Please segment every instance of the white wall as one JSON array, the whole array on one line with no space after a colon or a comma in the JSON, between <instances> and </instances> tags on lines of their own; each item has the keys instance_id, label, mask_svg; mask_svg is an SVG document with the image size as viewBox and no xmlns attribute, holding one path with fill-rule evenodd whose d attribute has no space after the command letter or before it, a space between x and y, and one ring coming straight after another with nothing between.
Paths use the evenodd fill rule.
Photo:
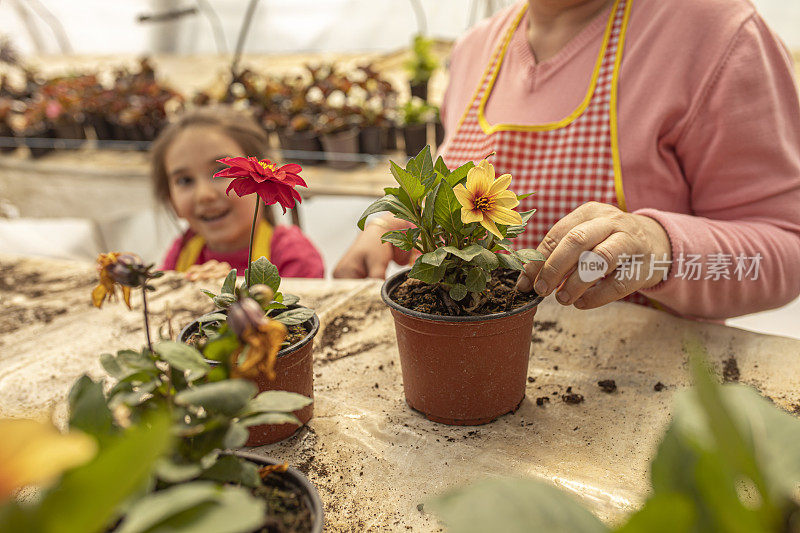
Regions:
<instances>
[{"instance_id":1,"label":"white wall","mask_svg":"<svg viewBox=\"0 0 800 533\"><path fill-rule=\"evenodd\" d=\"M356 51L391 50L406 46L418 27L410 0L260 0L253 19L245 50L256 53L275 53L295 51ZM167 9L163 6L196 6L195 0L26 0L3 0L0 4L0 33L10 35L25 54L35 52L35 46L18 13L17 5L43 5L61 22L75 52L93 54L138 53L152 52L156 32L173 34L180 53L214 53L217 49L209 20L201 13L185 18L178 22L143 25L136 22L137 15ZM512 4L512 0L420 0L427 17L429 34L444 38L455 38L468 28L473 2L482 6L490 3L498 7ZM753 0L769 23L791 48L800 49L800 0ZM206 0L219 16L229 51L233 48L249 0ZM39 16L32 12L31 19L41 37L45 53L56 53L60 51L52 32ZM478 15L485 13L481 6Z\"/></svg>"}]
</instances>

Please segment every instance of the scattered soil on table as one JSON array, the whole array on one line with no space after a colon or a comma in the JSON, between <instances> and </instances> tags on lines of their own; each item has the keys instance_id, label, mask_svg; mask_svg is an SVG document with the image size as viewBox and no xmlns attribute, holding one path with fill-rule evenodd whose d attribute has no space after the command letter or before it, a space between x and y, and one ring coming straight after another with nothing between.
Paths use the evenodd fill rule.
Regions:
<instances>
[{"instance_id":1,"label":"scattered soil on table","mask_svg":"<svg viewBox=\"0 0 800 533\"><path fill-rule=\"evenodd\" d=\"M279 473L270 473L263 481L265 486L254 490L255 495L264 498L267 504L266 519L264 526L258 529L258 533L306 533L312 530L313 520L311 510L307 507L303 491Z\"/></svg>"},{"instance_id":2,"label":"scattered soil on table","mask_svg":"<svg viewBox=\"0 0 800 533\"><path fill-rule=\"evenodd\" d=\"M568 404L576 405L585 401L583 395L576 393L570 393L562 395L562 401Z\"/></svg>"},{"instance_id":3,"label":"scattered soil on table","mask_svg":"<svg viewBox=\"0 0 800 533\"><path fill-rule=\"evenodd\" d=\"M550 398L546 396L544 396L536 398L536 402L537 406L544 406L545 404L550 402Z\"/></svg>"},{"instance_id":4,"label":"scattered soil on table","mask_svg":"<svg viewBox=\"0 0 800 533\"><path fill-rule=\"evenodd\" d=\"M528 383L533 383L537 380L536 379L535 377L530 377L530 375L527 379Z\"/></svg>"},{"instance_id":5,"label":"scattered soil on table","mask_svg":"<svg viewBox=\"0 0 800 533\"><path fill-rule=\"evenodd\" d=\"M666 387L663 383L659 381L653 386L654 391L659 392L663 391Z\"/></svg>"},{"instance_id":6,"label":"scattered soil on table","mask_svg":"<svg viewBox=\"0 0 800 533\"><path fill-rule=\"evenodd\" d=\"M473 303L469 295L461 301L452 300L447 291L438 284L427 284L415 279L408 279L395 288L391 295L392 300L402 306L415 311L442 316L478 316L506 312L523 306L539 296L533 291L526 293L517 291L515 287L518 274L515 270L506 269L493 271L491 280L487 285L487 289L481 294L485 297L479 302Z\"/></svg>"},{"instance_id":7,"label":"scattered soil on table","mask_svg":"<svg viewBox=\"0 0 800 533\"><path fill-rule=\"evenodd\" d=\"M796 415L800 415L800 403L792 405L792 409L791 412Z\"/></svg>"},{"instance_id":8,"label":"scattered soil on table","mask_svg":"<svg viewBox=\"0 0 800 533\"><path fill-rule=\"evenodd\" d=\"M738 367L737 360L732 356L723 362L723 379L725 383L732 382L738 382L740 378L740 371Z\"/></svg>"},{"instance_id":9,"label":"scattered soil on table","mask_svg":"<svg viewBox=\"0 0 800 533\"><path fill-rule=\"evenodd\" d=\"M557 332L561 332L562 328L558 327L558 323L555 321L534 321L534 328L536 331L545 332L552 330L557 330Z\"/></svg>"},{"instance_id":10,"label":"scattered soil on table","mask_svg":"<svg viewBox=\"0 0 800 533\"><path fill-rule=\"evenodd\" d=\"M608 393L614 393L617 389L617 387L614 379L607 379L606 380L602 380L597 383L603 392Z\"/></svg>"},{"instance_id":11,"label":"scattered soil on table","mask_svg":"<svg viewBox=\"0 0 800 533\"><path fill-rule=\"evenodd\" d=\"M364 308L351 309L327 322L320 337L320 352L324 354L323 361L330 362L368 351L384 343L391 343L390 339L379 339L352 343L354 339L360 339L362 335L352 335L365 328L365 317L369 317L379 312L386 311L386 306L381 302L376 302ZM342 346L338 346L342 338L349 340L350 344L345 342Z\"/></svg>"}]
</instances>

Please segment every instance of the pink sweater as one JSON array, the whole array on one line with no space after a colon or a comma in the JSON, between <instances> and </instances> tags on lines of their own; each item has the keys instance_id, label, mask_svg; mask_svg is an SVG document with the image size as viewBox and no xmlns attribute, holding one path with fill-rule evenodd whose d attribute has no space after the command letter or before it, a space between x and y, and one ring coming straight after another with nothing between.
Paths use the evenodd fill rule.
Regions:
<instances>
[{"instance_id":1,"label":"pink sweater","mask_svg":"<svg viewBox=\"0 0 800 533\"><path fill-rule=\"evenodd\" d=\"M620 73L618 115L623 187L628 210L657 220L667 231L672 244L673 264L667 280L643 293L683 315L713 319L735 316L781 306L800 295L800 109L791 56L746 0L634 0ZM514 35L485 112L490 123L538 124L559 120L568 115L584 98L610 10L604 11L554 57L538 65L525 38L527 15ZM442 106L442 118L448 135L440 151L444 151L499 40L513 17L524 4L519 3L476 26L457 43L450 60L450 82ZM699 253L705 266L699 281L678 277L675 260ZM708 264L726 260L709 254L729 256L729 279L706 279ZM737 256L743 257L748 268L758 263L759 273L751 272L740 281L734 271Z\"/></svg>"},{"instance_id":2,"label":"pink sweater","mask_svg":"<svg viewBox=\"0 0 800 533\"><path fill-rule=\"evenodd\" d=\"M297 226L285 226L279 225L274 227L270 248L270 261L276 266L281 277L320 278L324 277L324 268L321 255L310 240L305 236ZM242 275L248 266L248 249L246 248L232 252L214 252L204 246L196 263L201 264L211 260L215 260L228 263ZM184 234L176 239L171 246L165 258L162 270L173 270L183 246L195 233L191 230L187 230Z\"/></svg>"}]
</instances>

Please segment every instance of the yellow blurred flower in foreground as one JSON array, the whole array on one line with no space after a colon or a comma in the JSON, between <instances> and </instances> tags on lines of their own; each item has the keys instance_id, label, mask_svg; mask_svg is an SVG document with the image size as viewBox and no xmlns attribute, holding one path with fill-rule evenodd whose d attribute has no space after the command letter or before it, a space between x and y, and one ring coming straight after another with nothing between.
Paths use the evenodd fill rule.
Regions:
<instances>
[{"instance_id":1,"label":"yellow blurred flower in foreground","mask_svg":"<svg viewBox=\"0 0 800 533\"><path fill-rule=\"evenodd\" d=\"M517 225L522 224L521 215L512 209L520 205L516 194L507 190L513 177L509 174L504 174L496 179L493 166L484 159L477 165L468 171L466 185L460 184L452 189L461 206L461 219L464 224L479 222L487 231L499 238L503 238L495 223L505 225Z\"/></svg>"},{"instance_id":2,"label":"yellow blurred flower in foreground","mask_svg":"<svg viewBox=\"0 0 800 533\"><path fill-rule=\"evenodd\" d=\"M115 296L115 286L119 284L111 277L110 271L117 263L119 259L123 254L118 252L110 252L105 254L102 253L97 256L97 267L99 279L99 284L92 290L92 301L95 307L101 308L107 296L112 300ZM120 284L122 291L123 299L128 308L131 309L130 300L131 288Z\"/></svg>"},{"instance_id":3,"label":"yellow blurred flower in foreground","mask_svg":"<svg viewBox=\"0 0 800 533\"><path fill-rule=\"evenodd\" d=\"M15 490L26 485L48 483L66 470L89 461L95 455L97 448L96 442L90 436L80 433L61 434L52 424L25 419L0 419L0 496L0 502L7 500Z\"/></svg>"}]
</instances>

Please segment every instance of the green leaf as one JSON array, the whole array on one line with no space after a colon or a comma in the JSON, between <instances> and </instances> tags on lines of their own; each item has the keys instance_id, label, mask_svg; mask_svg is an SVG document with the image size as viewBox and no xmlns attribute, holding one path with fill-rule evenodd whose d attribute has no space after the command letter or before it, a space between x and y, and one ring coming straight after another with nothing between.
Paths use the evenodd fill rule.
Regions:
<instances>
[{"instance_id":1,"label":"green leaf","mask_svg":"<svg viewBox=\"0 0 800 533\"><path fill-rule=\"evenodd\" d=\"M274 316L273 319L277 320L285 325L289 326L302 324L311 319L314 315L314 311L304 307L300 307L288 310Z\"/></svg>"},{"instance_id":2,"label":"green leaf","mask_svg":"<svg viewBox=\"0 0 800 533\"><path fill-rule=\"evenodd\" d=\"M236 297L232 294L223 293L219 295L212 298L213 302L218 308L223 309L227 309L231 305L237 301Z\"/></svg>"},{"instance_id":3,"label":"green leaf","mask_svg":"<svg viewBox=\"0 0 800 533\"><path fill-rule=\"evenodd\" d=\"M443 248L438 248L431 252L427 253L420 256L419 261L426 264L438 267L440 266L447 256L447 251Z\"/></svg>"},{"instance_id":4,"label":"green leaf","mask_svg":"<svg viewBox=\"0 0 800 533\"><path fill-rule=\"evenodd\" d=\"M226 448L238 448L244 446L248 438L249 434L245 424L239 423L232 423L229 428L224 438L223 445Z\"/></svg>"},{"instance_id":5,"label":"green leaf","mask_svg":"<svg viewBox=\"0 0 800 533\"><path fill-rule=\"evenodd\" d=\"M119 380L124 378L130 374L130 371L122 367L118 362L116 357L109 353L105 353L100 355L100 362L106 372L111 376Z\"/></svg>"},{"instance_id":6,"label":"green leaf","mask_svg":"<svg viewBox=\"0 0 800 533\"><path fill-rule=\"evenodd\" d=\"M469 270L465 283L467 289L471 292L479 292L483 291L486 287L486 281L484 273L480 268L473 268Z\"/></svg>"},{"instance_id":7,"label":"green leaf","mask_svg":"<svg viewBox=\"0 0 800 533\"><path fill-rule=\"evenodd\" d=\"M198 465L194 463L188 464L182 464L176 463L166 457L162 457L155 465L155 473L158 478L168 483L181 483L195 478L201 474L202 468Z\"/></svg>"},{"instance_id":8,"label":"green leaf","mask_svg":"<svg viewBox=\"0 0 800 533\"><path fill-rule=\"evenodd\" d=\"M397 197L390 195L386 195L369 206L362 214L358 221L358 227L363 231L365 222L368 216L380 212L389 212L393 214L397 217L415 223L416 217L413 212L400 201Z\"/></svg>"},{"instance_id":9,"label":"green leaf","mask_svg":"<svg viewBox=\"0 0 800 533\"><path fill-rule=\"evenodd\" d=\"M228 274L225 279L221 288L221 293L225 293L234 294L235 290L235 286L237 274L237 269L232 269Z\"/></svg>"},{"instance_id":10,"label":"green leaf","mask_svg":"<svg viewBox=\"0 0 800 533\"><path fill-rule=\"evenodd\" d=\"M220 330L217 335L208 340L204 347L203 356L209 360L218 361L225 361L240 345L238 338L225 326L224 331Z\"/></svg>"},{"instance_id":11,"label":"green leaf","mask_svg":"<svg viewBox=\"0 0 800 533\"><path fill-rule=\"evenodd\" d=\"M435 200L434 211L434 219L448 234L457 235L463 227L460 211L462 206L461 205L450 187L440 186Z\"/></svg>"},{"instance_id":12,"label":"green leaf","mask_svg":"<svg viewBox=\"0 0 800 533\"><path fill-rule=\"evenodd\" d=\"M468 290L466 286L460 283L456 283L450 288L449 295L453 300L458 301L462 300L468 294Z\"/></svg>"},{"instance_id":13,"label":"green leaf","mask_svg":"<svg viewBox=\"0 0 800 533\"><path fill-rule=\"evenodd\" d=\"M409 196L407 192L403 189L399 187L395 188L390 188L384 188L385 194L395 197L394 200L399 202L405 208L408 213L412 213L416 212L417 205Z\"/></svg>"},{"instance_id":14,"label":"green leaf","mask_svg":"<svg viewBox=\"0 0 800 533\"><path fill-rule=\"evenodd\" d=\"M282 304L287 307L298 303L300 299L299 296L298 296L291 294L283 294L283 299Z\"/></svg>"},{"instance_id":15,"label":"green leaf","mask_svg":"<svg viewBox=\"0 0 800 533\"><path fill-rule=\"evenodd\" d=\"M410 228L403 230L394 230L384 234L381 239L382 242L387 242L403 250L407 251L413 249L419 237L420 232L420 228Z\"/></svg>"},{"instance_id":16,"label":"green leaf","mask_svg":"<svg viewBox=\"0 0 800 533\"><path fill-rule=\"evenodd\" d=\"M520 260L509 254L498 253L496 256L498 260L500 267L509 269L518 270L520 271L524 269L524 265Z\"/></svg>"},{"instance_id":17,"label":"green leaf","mask_svg":"<svg viewBox=\"0 0 800 533\"><path fill-rule=\"evenodd\" d=\"M281 281L277 267L263 256L251 263L250 281L250 285L263 284L269 287L277 294Z\"/></svg>"},{"instance_id":18,"label":"green leaf","mask_svg":"<svg viewBox=\"0 0 800 533\"><path fill-rule=\"evenodd\" d=\"M182 371L189 372L188 380L192 381L207 374L211 367L204 360L199 351L192 347L182 343L171 341L160 341L153 345L154 350L171 366Z\"/></svg>"},{"instance_id":19,"label":"green leaf","mask_svg":"<svg viewBox=\"0 0 800 533\"><path fill-rule=\"evenodd\" d=\"M416 176L400 167L395 162L390 162L391 168L391 172L401 187L409 196L412 201L416 204L418 204L424 193L425 189L420 177Z\"/></svg>"},{"instance_id":20,"label":"green leaf","mask_svg":"<svg viewBox=\"0 0 800 533\"><path fill-rule=\"evenodd\" d=\"M221 413L228 416L234 416L246 406L257 390L254 383L240 379L231 379L223 381L205 384L178 393L175 397L175 404L189 406L200 406L210 413Z\"/></svg>"},{"instance_id":21,"label":"green leaf","mask_svg":"<svg viewBox=\"0 0 800 533\"><path fill-rule=\"evenodd\" d=\"M512 225L505 227L505 236L508 238L512 238L517 236L522 233L525 229L526 225L530 219L536 211L535 209L528 211L524 212L520 212L522 219L522 224L516 225Z\"/></svg>"},{"instance_id":22,"label":"green leaf","mask_svg":"<svg viewBox=\"0 0 800 533\"><path fill-rule=\"evenodd\" d=\"M44 521L41 531L61 533L104 531L111 524L117 510L124 501L145 485L156 461L168 451L171 442L169 417L163 412L149 418L147 423L132 427L122 435L114 439L89 463L65 474L57 488L45 494L37 511Z\"/></svg>"},{"instance_id":23,"label":"green leaf","mask_svg":"<svg viewBox=\"0 0 800 533\"><path fill-rule=\"evenodd\" d=\"M197 321L202 324L213 322L223 322L227 320L227 315L223 313L211 313L200 317Z\"/></svg>"},{"instance_id":24,"label":"green leaf","mask_svg":"<svg viewBox=\"0 0 800 533\"><path fill-rule=\"evenodd\" d=\"M439 173L445 178L450 175L450 171L443 159L442 156L439 156L436 161L434 165L434 170Z\"/></svg>"},{"instance_id":25,"label":"green leaf","mask_svg":"<svg viewBox=\"0 0 800 533\"><path fill-rule=\"evenodd\" d=\"M244 418L240 421L245 427L249 427L266 424L273 425L285 424L288 423L300 426L302 423L297 417L289 413L275 412L266 412Z\"/></svg>"},{"instance_id":26,"label":"green leaf","mask_svg":"<svg viewBox=\"0 0 800 533\"><path fill-rule=\"evenodd\" d=\"M158 371L154 361L146 354L132 350L121 350L117 352L117 362L122 366L127 368L132 371L142 371L156 374Z\"/></svg>"},{"instance_id":27,"label":"green leaf","mask_svg":"<svg viewBox=\"0 0 800 533\"><path fill-rule=\"evenodd\" d=\"M238 457L227 455L219 458L215 464L209 469L202 473L201 478L223 483L240 484L249 487L255 488L261 485L258 467L254 463Z\"/></svg>"},{"instance_id":28,"label":"green leaf","mask_svg":"<svg viewBox=\"0 0 800 533\"><path fill-rule=\"evenodd\" d=\"M418 279L426 283L431 284L439 282L445 274L445 267L444 263L438 266L427 264L421 261L421 258L418 258L407 275L409 278Z\"/></svg>"},{"instance_id":29,"label":"green leaf","mask_svg":"<svg viewBox=\"0 0 800 533\"><path fill-rule=\"evenodd\" d=\"M500 264L496 254L482 247L481 246L481 251L474 257L470 260L469 264L473 265L487 272L490 272L497 268Z\"/></svg>"},{"instance_id":30,"label":"green leaf","mask_svg":"<svg viewBox=\"0 0 800 533\"><path fill-rule=\"evenodd\" d=\"M137 502L129 511L124 522L115 533L171 532L192 533L243 533L256 530L263 524L266 507L264 500L253 496L247 488L227 485L219 486L212 482L197 481L172 487L148 495Z\"/></svg>"},{"instance_id":31,"label":"green leaf","mask_svg":"<svg viewBox=\"0 0 800 533\"><path fill-rule=\"evenodd\" d=\"M450 254L451 254L456 256L465 261L469 261L478 255L481 254L484 249L481 245L473 244L462 249L459 249L455 247L451 246L447 246L440 248Z\"/></svg>"},{"instance_id":32,"label":"green leaf","mask_svg":"<svg viewBox=\"0 0 800 533\"><path fill-rule=\"evenodd\" d=\"M663 494L650 498L640 510L630 517L626 524L616 530L616 533L668 533L692 531L696 518L696 512L695 507L691 499L685 495L677 493Z\"/></svg>"},{"instance_id":33,"label":"green leaf","mask_svg":"<svg viewBox=\"0 0 800 533\"><path fill-rule=\"evenodd\" d=\"M451 186L451 188L466 180L469 170L475 166L473 162L470 161L452 171L446 178L447 183Z\"/></svg>"},{"instance_id":34,"label":"green leaf","mask_svg":"<svg viewBox=\"0 0 800 533\"><path fill-rule=\"evenodd\" d=\"M526 193L522 194L517 194L517 199L518 201L522 201L524 199L534 195L536 193Z\"/></svg>"},{"instance_id":35,"label":"green leaf","mask_svg":"<svg viewBox=\"0 0 800 533\"><path fill-rule=\"evenodd\" d=\"M112 414L106 403L102 382L94 382L88 375L84 375L73 384L68 396L70 411L70 417L69 421L70 427L78 429L96 437L102 442L106 441L108 436L115 433Z\"/></svg>"},{"instance_id":36,"label":"green leaf","mask_svg":"<svg viewBox=\"0 0 800 533\"><path fill-rule=\"evenodd\" d=\"M435 200L442 183L438 183L429 190L425 200L422 212L422 225L430 231L433 229L434 223Z\"/></svg>"},{"instance_id":37,"label":"green leaf","mask_svg":"<svg viewBox=\"0 0 800 533\"><path fill-rule=\"evenodd\" d=\"M525 262L542 261L547 260L543 253L535 249L522 249L515 251L514 255L519 258Z\"/></svg>"},{"instance_id":38,"label":"green leaf","mask_svg":"<svg viewBox=\"0 0 800 533\"><path fill-rule=\"evenodd\" d=\"M213 300L216 296L217 298L217 294L205 289L201 289L201 293L202 292L206 295Z\"/></svg>"},{"instance_id":39,"label":"green leaf","mask_svg":"<svg viewBox=\"0 0 800 533\"><path fill-rule=\"evenodd\" d=\"M529 533L533 531L549 532L598 533L608 531L604 524L567 494L543 482L523 479L492 479L478 482L468 487L454 490L433 500L429 505L437 515L441 517L450 533L482 533L494 531L506 533Z\"/></svg>"},{"instance_id":40,"label":"green leaf","mask_svg":"<svg viewBox=\"0 0 800 533\"><path fill-rule=\"evenodd\" d=\"M289 413L302 409L314 401L309 398L299 394L286 391L266 391L259 394L249 402L242 414L246 415L264 412Z\"/></svg>"},{"instance_id":41,"label":"green leaf","mask_svg":"<svg viewBox=\"0 0 800 533\"><path fill-rule=\"evenodd\" d=\"M415 157L409 160L406 166L407 171L422 182L424 182L434 171L434 167L432 159L430 145L426 145Z\"/></svg>"}]
</instances>

